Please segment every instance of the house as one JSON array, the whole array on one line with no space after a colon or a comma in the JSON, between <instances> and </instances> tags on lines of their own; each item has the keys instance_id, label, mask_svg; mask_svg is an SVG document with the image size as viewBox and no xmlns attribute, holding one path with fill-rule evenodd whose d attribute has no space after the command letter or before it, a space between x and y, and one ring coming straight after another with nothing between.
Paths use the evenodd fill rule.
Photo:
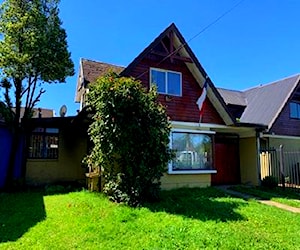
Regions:
<instances>
[{"instance_id":1,"label":"house","mask_svg":"<svg viewBox=\"0 0 300 250\"><path fill-rule=\"evenodd\" d=\"M244 91L237 91L222 89L218 89L227 106L238 121L246 123L259 123L266 126L266 130L260 134L261 149L273 147L277 148L280 144L284 144L287 149L300 149L300 87L299 83L300 79L300 75L298 74L264 85L260 85Z\"/></svg>"},{"instance_id":2,"label":"house","mask_svg":"<svg viewBox=\"0 0 300 250\"><path fill-rule=\"evenodd\" d=\"M0 163L0 189L4 187L7 173L7 169L9 161L11 150L11 146L13 138L12 133L10 126L5 121L4 117L0 114L0 150L1 154ZM19 147L16 156L14 171L13 175L16 179L20 178L21 174L22 156L23 139L21 139L19 143ZM33 110L33 117L53 117L54 111L50 109L38 108L39 109L35 108ZM22 106L20 112L21 116L20 121L24 114L25 110ZM15 112L15 108L12 108L13 112Z\"/></svg>"},{"instance_id":3,"label":"house","mask_svg":"<svg viewBox=\"0 0 300 250\"><path fill-rule=\"evenodd\" d=\"M156 38L126 67L84 59L80 59L80 64L75 96L75 101L80 103L80 112L76 117L54 118L48 120L42 119L33 119L32 125L33 133L45 140L54 140L54 142L47 143L51 157L43 158L39 155L33 155L27 164L27 179L33 182L46 182L58 180L68 180L84 178L83 170L80 163L87 151L88 146L87 131L87 119L84 107L87 103L88 86L94 82L98 77L112 71L124 76L133 77L141 81L145 88L149 89L152 84L156 84L159 92L159 101L166 106L167 113L171 120L172 130L170 136L170 147L176 151L176 156L173 161L168 164L168 169L161 180L163 189L168 189L180 187L204 187L212 185L247 183L256 185L260 184L261 174L260 154L262 148L276 147L283 143L292 148L298 147L300 128L299 76L295 76L244 91L217 89L175 25L171 24ZM205 86L206 96L200 121L197 100L204 90ZM43 147L38 142L36 147L32 136L30 152L35 152L33 148Z\"/></svg>"},{"instance_id":4,"label":"house","mask_svg":"<svg viewBox=\"0 0 300 250\"><path fill-rule=\"evenodd\" d=\"M157 83L159 95L159 101L166 106L168 115L171 119L172 127L172 132L170 136L171 147L177 151L176 158L169 164L167 173L162 177L162 187L166 189L184 186L194 187L224 184L234 184L242 182L251 182L257 185L259 177L257 169L258 159L257 137L266 127L258 122L256 123L237 122L223 98L212 82L181 34L175 25L171 24L146 48L126 67L122 67L105 63L81 59L75 99L80 105L81 109L85 106L88 84L94 82L96 78L112 70L124 76L131 76L141 81L145 88L149 89L151 84ZM207 82L207 94L201 123L199 123L199 111L196 103L203 90L204 83Z\"/></svg>"},{"instance_id":5,"label":"house","mask_svg":"<svg viewBox=\"0 0 300 250\"><path fill-rule=\"evenodd\" d=\"M291 187L299 187L300 181L300 101L300 87L299 85L300 75L299 74L264 85L262 85L243 91L238 91L218 89L224 100L231 111L239 121L253 123L259 122L265 125L266 129L258 135L257 147L260 151L258 168L260 179L272 175L281 183L284 181Z\"/></svg>"},{"instance_id":6,"label":"house","mask_svg":"<svg viewBox=\"0 0 300 250\"><path fill-rule=\"evenodd\" d=\"M27 125L32 132L29 139L28 144L26 171L26 182L30 185L36 185L61 182L85 182L84 178L85 170L82 166L82 159L87 153L88 138L87 135L87 123L79 116L71 116L69 117L32 118Z\"/></svg>"}]
</instances>

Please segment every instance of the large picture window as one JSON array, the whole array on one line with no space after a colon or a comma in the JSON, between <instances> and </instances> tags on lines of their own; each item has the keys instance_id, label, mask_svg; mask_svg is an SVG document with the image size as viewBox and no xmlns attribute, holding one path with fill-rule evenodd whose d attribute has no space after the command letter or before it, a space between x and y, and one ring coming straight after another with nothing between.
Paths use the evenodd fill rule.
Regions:
<instances>
[{"instance_id":1,"label":"large picture window","mask_svg":"<svg viewBox=\"0 0 300 250\"><path fill-rule=\"evenodd\" d=\"M175 131L171 133L171 146L174 151L176 156L170 164L169 168L169 172L181 172L183 171L188 173L189 171L194 172L206 170L213 170L212 157L212 135L208 134L188 132L179 132Z\"/></svg>"},{"instance_id":2,"label":"large picture window","mask_svg":"<svg viewBox=\"0 0 300 250\"><path fill-rule=\"evenodd\" d=\"M181 73L177 72L164 70L160 69L156 69L152 68L150 71L150 80L151 84L157 85L157 89L158 93L171 95L180 96L182 95L182 86L181 81L182 83L182 79Z\"/></svg>"},{"instance_id":3,"label":"large picture window","mask_svg":"<svg viewBox=\"0 0 300 250\"><path fill-rule=\"evenodd\" d=\"M57 159L58 157L58 153L59 129L57 128L36 128L32 133L30 138L29 153L29 158L36 159Z\"/></svg>"}]
</instances>

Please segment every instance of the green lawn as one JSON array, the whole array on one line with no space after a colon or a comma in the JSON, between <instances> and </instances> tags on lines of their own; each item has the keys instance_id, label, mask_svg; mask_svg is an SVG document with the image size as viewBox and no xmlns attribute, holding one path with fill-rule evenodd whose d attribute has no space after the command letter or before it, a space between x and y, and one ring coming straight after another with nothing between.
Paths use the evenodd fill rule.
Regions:
<instances>
[{"instance_id":1,"label":"green lawn","mask_svg":"<svg viewBox=\"0 0 300 250\"><path fill-rule=\"evenodd\" d=\"M263 187L253 187L239 186L235 186L230 188L234 190L252 195L253 195L259 198L264 199L275 201L284 204L295 207L300 208L300 193L294 191L287 188L284 190L280 187L274 189L270 189Z\"/></svg>"},{"instance_id":2,"label":"green lawn","mask_svg":"<svg viewBox=\"0 0 300 250\"><path fill-rule=\"evenodd\" d=\"M44 195L40 192L29 192L13 194L0 194L0 249L140 249L278 249L300 249L300 215L288 212L253 201L246 201L242 199L229 197L220 191L212 188L204 189L181 189L173 191L163 192L161 202L147 205L135 209L109 202L102 194L91 193L84 191L58 195Z\"/></svg>"}]
</instances>

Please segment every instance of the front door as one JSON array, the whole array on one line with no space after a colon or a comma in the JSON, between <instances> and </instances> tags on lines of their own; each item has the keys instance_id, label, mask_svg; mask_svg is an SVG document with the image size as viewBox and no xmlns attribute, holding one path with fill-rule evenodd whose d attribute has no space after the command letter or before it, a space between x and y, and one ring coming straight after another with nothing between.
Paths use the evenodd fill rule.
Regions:
<instances>
[{"instance_id":1,"label":"front door","mask_svg":"<svg viewBox=\"0 0 300 250\"><path fill-rule=\"evenodd\" d=\"M212 175L212 185L238 184L240 183L239 152L239 148L238 137L234 135L219 135L217 134L215 138L214 156L214 162L217 173Z\"/></svg>"}]
</instances>

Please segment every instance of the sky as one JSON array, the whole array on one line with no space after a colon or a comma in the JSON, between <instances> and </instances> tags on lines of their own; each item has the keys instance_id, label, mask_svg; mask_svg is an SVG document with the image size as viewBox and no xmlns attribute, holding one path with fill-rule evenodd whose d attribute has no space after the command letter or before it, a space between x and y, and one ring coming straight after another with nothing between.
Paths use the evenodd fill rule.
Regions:
<instances>
[{"instance_id":1,"label":"sky","mask_svg":"<svg viewBox=\"0 0 300 250\"><path fill-rule=\"evenodd\" d=\"M244 90L258 85L272 82L295 74L300 73L300 21L299 16L300 0L245 0L240 3L240 0L129 0L61 0L60 7L60 17L68 36L68 43L76 73L73 77L68 77L66 83L59 84L43 85L46 91L37 107L54 109L57 116L59 115L59 109L63 104L68 107L67 116L75 115L80 106L74 102L80 57L122 66L126 66L167 27L173 22L187 41L200 63L216 86L229 89ZM193 37L238 3L240 4L230 12L195 38L189 41Z\"/></svg>"}]
</instances>

